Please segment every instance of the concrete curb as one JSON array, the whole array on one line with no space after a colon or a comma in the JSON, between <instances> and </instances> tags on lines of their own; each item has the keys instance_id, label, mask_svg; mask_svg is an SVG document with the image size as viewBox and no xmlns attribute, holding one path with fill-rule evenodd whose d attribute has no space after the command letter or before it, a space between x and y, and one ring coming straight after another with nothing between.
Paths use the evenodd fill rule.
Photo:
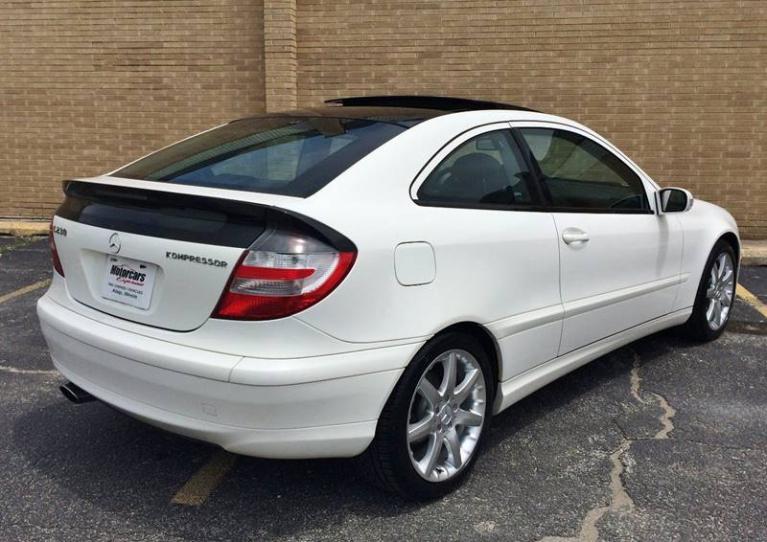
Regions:
<instances>
[{"instance_id":1,"label":"concrete curb","mask_svg":"<svg viewBox=\"0 0 767 542\"><path fill-rule=\"evenodd\" d=\"M767 266L767 240L744 240L742 243L742 262L744 265Z\"/></svg>"},{"instance_id":2,"label":"concrete curb","mask_svg":"<svg viewBox=\"0 0 767 542\"><path fill-rule=\"evenodd\" d=\"M23 237L39 236L43 236L48 234L49 221L44 221L0 220L0 235L7 235ZM762 265L767 266L767 240L744 240L742 250L742 263L745 265Z\"/></svg>"},{"instance_id":3,"label":"concrete curb","mask_svg":"<svg viewBox=\"0 0 767 542\"><path fill-rule=\"evenodd\" d=\"M22 237L27 237L48 235L49 221L38 221L6 220L0 220L0 235L8 235Z\"/></svg>"}]
</instances>

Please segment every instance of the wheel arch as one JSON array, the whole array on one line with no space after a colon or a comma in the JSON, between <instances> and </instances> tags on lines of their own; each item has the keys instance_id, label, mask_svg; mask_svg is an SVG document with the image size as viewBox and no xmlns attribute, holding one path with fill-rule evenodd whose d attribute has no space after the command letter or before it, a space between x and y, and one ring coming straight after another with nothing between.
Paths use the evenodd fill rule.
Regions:
<instances>
[{"instance_id":1,"label":"wheel arch","mask_svg":"<svg viewBox=\"0 0 767 542\"><path fill-rule=\"evenodd\" d=\"M487 328L478 323L469 321L463 321L451 325L439 331L434 337L440 336L452 332L464 333L471 336L477 340L484 349L490 360L493 371L493 380L495 383L499 382L499 376L501 373L502 355L497 340Z\"/></svg>"},{"instance_id":2,"label":"wheel arch","mask_svg":"<svg viewBox=\"0 0 767 542\"><path fill-rule=\"evenodd\" d=\"M735 254L735 279L737 283L739 277L741 249L741 245L739 237L732 231L725 231L715 238L715 239L709 250L709 255L714 249L718 243L723 242L727 243L733 250Z\"/></svg>"},{"instance_id":3,"label":"wheel arch","mask_svg":"<svg viewBox=\"0 0 767 542\"><path fill-rule=\"evenodd\" d=\"M732 232L730 231L723 234L719 237L714 245L722 240L728 243L733 249L735 253L736 259L739 263L741 249L740 242L737 236Z\"/></svg>"}]
</instances>

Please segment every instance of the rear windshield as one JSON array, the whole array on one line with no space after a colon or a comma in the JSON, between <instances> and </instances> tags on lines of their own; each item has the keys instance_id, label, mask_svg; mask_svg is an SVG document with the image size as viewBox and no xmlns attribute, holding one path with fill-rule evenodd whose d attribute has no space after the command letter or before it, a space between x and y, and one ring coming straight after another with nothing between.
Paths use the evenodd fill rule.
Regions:
<instances>
[{"instance_id":1,"label":"rear windshield","mask_svg":"<svg viewBox=\"0 0 767 542\"><path fill-rule=\"evenodd\" d=\"M313 194L367 154L408 128L408 123L393 123L367 119L352 119L317 117L272 117L240 120L190 138L141 159L114 173L117 177L303 197Z\"/></svg>"}]
</instances>

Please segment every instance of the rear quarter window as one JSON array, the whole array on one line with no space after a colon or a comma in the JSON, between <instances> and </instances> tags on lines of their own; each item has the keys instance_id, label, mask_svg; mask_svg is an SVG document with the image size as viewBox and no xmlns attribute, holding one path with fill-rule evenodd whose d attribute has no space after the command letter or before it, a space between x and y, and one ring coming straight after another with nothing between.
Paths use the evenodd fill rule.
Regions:
<instances>
[{"instance_id":1,"label":"rear quarter window","mask_svg":"<svg viewBox=\"0 0 767 542\"><path fill-rule=\"evenodd\" d=\"M145 157L115 172L116 177L303 197L313 194L363 157L408 128L407 124L403 124L367 119L352 119L317 117L270 117L240 120L190 138Z\"/></svg>"}]
</instances>

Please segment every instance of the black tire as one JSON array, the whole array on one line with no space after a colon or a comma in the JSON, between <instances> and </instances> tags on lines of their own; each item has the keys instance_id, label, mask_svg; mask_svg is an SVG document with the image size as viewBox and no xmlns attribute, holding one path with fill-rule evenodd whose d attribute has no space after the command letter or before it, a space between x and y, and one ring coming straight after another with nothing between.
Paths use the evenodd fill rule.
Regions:
<instances>
[{"instance_id":1,"label":"black tire","mask_svg":"<svg viewBox=\"0 0 767 542\"><path fill-rule=\"evenodd\" d=\"M692 313L689 319L681 328L682 334L689 339L698 342L708 342L716 339L724 332L732 312L731 309L727 315L727 320L718 329L713 329L706 316L708 301L706 293L712 268L722 253L728 253L734 265L735 276L733 280L735 285L737 284L737 260L734 249L727 241L720 239L713 248L706 263L696 295ZM734 290L730 310L734 304Z\"/></svg>"},{"instance_id":2,"label":"black tire","mask_svg":"<svg viewBox=\"0 0 767 542\"><path fill-rule=\"evenodd\" d=\"M367 479L386 491L397 493L409 500L430 500L438 498L452 491L463 483L473 467L486 436L491 417L495 388L495 378L488 354L475 338L465 333L448 332L433 339L421 348L404 372L388 400L379 419L374 440L358 461L358 466ZM411 462L407 436L407 426L411 401L421 377L435 359L451 349L463 350L471 354L478 362L484 376L486 395L485 413L478 441L471 456L454 476L444 481L433 482L421 477Z\"/></svg>"}]
</instances>

